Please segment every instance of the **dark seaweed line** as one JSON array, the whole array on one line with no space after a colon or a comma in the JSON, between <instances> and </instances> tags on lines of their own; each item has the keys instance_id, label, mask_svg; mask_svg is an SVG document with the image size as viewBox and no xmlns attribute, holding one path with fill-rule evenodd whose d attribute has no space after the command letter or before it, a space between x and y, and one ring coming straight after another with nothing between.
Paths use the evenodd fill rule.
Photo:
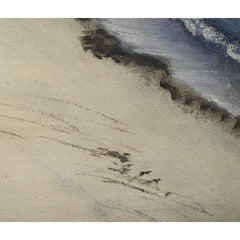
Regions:
<instances>
[{"instance_id":1,"label":"dark seaweed line","mask_svg":"<svg viewBox=\"0 0 240 240\"><path fill-rule=\"evenodd\" d=\"M219 106L214 101L209 101L201 96L189 86L183 86L179 85L172 80L170 71L169 71L166 60L162 58L156 58L147 54L141 54L130 51L128 48L124 48L116 37L110 34L98 23L92 19L74 19L78 22L81 22L81 24L85 29L84 36L80 37L80 40L85 52L89 50L94 54L94 56L100 59L105 58L112 58L117 64L130 65L140 67L148 73L146 74L153 74L155 78L159 79L159 85L160 87L169 91L171 95L172 100L177 101L185 106L190 107L194 110L190 111L186 111L191 113L195 111L200 112L204 116L216 119L221 122L230 122L231 128L235 133L240 133L240 116L234 116L225 109Z\"/></svg>"}]
</instances>

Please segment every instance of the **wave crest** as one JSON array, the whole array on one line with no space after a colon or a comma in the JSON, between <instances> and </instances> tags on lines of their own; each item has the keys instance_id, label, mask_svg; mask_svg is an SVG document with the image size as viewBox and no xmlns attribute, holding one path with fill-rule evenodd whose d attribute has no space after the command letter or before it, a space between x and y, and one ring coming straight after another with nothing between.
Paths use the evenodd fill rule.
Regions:
<instances>
[{"instance_id":1,"label":"wave crest","mask_svg":"<svg viewBox=\"0 0 240 240\"><path fill-rule=\"evenodd\" d=\"M233 59L239 62L240 62L240 43L238 40L234 39L232 41L232 37L227 34L226 32L218 30L218 29L212 26L204 19L181 19L182 22L187 30L194 36L202 40L209 45L213 46L214 47L220 47L225 53L227 55Z\"/></svg>"}]
</instances>

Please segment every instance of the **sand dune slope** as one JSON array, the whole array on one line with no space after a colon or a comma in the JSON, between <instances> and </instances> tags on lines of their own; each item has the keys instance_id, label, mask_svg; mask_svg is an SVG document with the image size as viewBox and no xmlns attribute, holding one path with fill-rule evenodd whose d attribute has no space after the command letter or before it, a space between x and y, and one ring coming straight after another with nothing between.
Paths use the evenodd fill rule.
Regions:
<instances>
[{"instance_id":1,"label":"sand dune slope","mask_svg":"<svg viewBox=\"0 0 240 240\"><path fill-rule=\"evenodd\" d=\"M198 120L191 114L185 114L171 99L168 92L146 84L144 78L137 72L106 59L100 60L83 51L79 39L82 29L79 23L69 19L0 19L0 26L0 192L0 221L240 221L240 140L228 133L215 123L210 121Z\"/></svg>"}]
</instances>

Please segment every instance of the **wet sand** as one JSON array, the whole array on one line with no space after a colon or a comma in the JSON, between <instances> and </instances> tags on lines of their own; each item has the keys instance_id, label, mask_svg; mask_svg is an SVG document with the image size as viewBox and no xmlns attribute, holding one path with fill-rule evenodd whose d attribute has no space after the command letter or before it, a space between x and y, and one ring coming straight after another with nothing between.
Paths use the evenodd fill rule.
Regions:
<instances>
[{"instance_id":1,"label":"wet sand","mask_svg":"<svg viewBox=\"0 0 240 240\"><path fill-rule=\"evenodd\" d=\"M240 192L238 191L240 182L240 139L220 122L197 113L187 113L179 103L172 100L170 93L147 79L145 74L136 67L129 67L116 63L110 58L96 58L91 51L85 52L79 39L83 36L85 30L81 24L71 19L0 19L0 75L1 79L0 96L0 151L1 155L0 182L0 221L240 221Z\"/></svg>"}]
</instances>

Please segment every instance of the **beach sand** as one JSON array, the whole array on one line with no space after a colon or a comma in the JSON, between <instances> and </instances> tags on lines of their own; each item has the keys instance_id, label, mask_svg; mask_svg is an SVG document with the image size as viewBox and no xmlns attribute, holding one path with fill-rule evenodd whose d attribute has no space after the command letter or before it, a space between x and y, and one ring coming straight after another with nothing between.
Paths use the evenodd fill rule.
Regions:
<instances>
[{"instance_id":1,"label":"beach sand","mask_svg":"<svg viewBox=\"0 0 240 240\"><path fill-rule=\"evenodd\" d=\"M71 19L0 19L0 160L0 221L240 221L240 138L224 128L222 124L212 119L185 112L183 107L171 99L171 93L150 83L138 68L119 65L109 58L98 59L90 52L85 52L79 39L84 34L82 24Z\"/></svg>"}]
</instances>

